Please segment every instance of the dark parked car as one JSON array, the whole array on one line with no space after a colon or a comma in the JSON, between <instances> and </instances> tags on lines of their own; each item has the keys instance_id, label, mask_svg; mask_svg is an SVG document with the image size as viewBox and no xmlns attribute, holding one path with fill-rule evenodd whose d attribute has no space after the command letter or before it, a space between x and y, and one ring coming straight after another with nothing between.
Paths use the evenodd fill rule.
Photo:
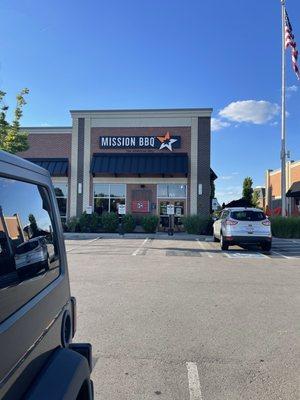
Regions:
<instances>
[{"instance_id":1,"label":"dark parked car","mask_svg":"<svg viewBox=\"0 0 300 400\"><path fill-rule=\"evenodd\" d=\"M76 301L70 294L67 263L62 229L57 205L49 173L43 169L18 157L0 151L0 355L0 398L7 400L25 399L32 400L93 399L93 386L90 377L92 362L91 345L86 343L80 344L72 343L76 328Z\"/></svg>"}]
</instances>

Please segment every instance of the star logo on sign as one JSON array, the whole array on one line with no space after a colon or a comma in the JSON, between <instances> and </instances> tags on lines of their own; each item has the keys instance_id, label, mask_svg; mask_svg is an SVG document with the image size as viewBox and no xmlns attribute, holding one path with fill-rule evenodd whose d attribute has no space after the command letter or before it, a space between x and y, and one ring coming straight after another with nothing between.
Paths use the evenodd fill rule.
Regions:
<instances>
[{"instance_id":1,"label":"star logo on sign","mask_svg":"<svg viewBox=\"0 0 300 400\"><path fill-rule=\"evenodd\" d=\"M161 143L159 150L164 149L162 148L167 148L171 151L173 150L172 148L172 144L176 142L177 142L178 139L172 139L169 132L168 132L163 136L157 136L157 138Z\"/></svg>"}]
</instances>

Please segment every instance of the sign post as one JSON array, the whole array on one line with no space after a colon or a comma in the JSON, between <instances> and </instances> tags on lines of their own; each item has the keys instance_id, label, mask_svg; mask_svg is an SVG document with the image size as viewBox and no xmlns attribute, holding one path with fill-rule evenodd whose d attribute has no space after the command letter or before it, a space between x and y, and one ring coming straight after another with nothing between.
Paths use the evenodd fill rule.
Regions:
<instances>
[{"instance_id":1,"label":"sign post","mask_svg":"<svg viewBox=\"0 0 300 400\"><path fill-rule=\"evenodd\" d=\"M120 235L124 236L124 232L123 215L127 214L126 213L126 206L123 204L119 204L118 207L118 213L120 216L119 231L119 235Z\"/></svg>"},{"instance_id":2,"label":"sign post","mask_svg":"<svg viewBox=\"0 0 300 400\"><path fill-rule=\"evenodd\" d=\"M169 236L173 236L174 234L174 219L175 209L174 205L170 204L168 204L167 207L167 214L169 217L169 225L168 234Z\"/></svg>"}]
</instances>

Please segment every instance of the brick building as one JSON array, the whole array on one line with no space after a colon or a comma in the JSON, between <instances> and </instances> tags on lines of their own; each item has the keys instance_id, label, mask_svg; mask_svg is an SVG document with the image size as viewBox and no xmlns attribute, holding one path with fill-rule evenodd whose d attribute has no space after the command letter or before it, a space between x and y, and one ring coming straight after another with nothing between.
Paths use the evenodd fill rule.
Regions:
<instances>
[{"instance_id":1,"label":"brick building","mask_svg":"<svg viewBox=\"0 0 300 400\"><path fill-rule=\"evenodd\" d=\"M290 161L286 163L286 167L287 207L287 211L288 215L300 215L300 161L294 162L295 161ZM276 170L267 170L266 173L265 201L266 206L271 210L275 211L281 208L281 169Z\"/></svg>"},{"instance_id":2,"label":"brick building","mask_svg":"<svg viewBox=\"0 0 300 400\"><path fill-rule=\"evenodd\" d=\"M29 133L29 149L19 155L48 169L53 180L63 221L71 216L78 216L84 211L101 213L105 211L117 211L119 204L125 204L126 212L140 216L149 213L165 216L167 204L174 204L177 216L197 213L205 216L209 214L211 205L210 193L211 181L217 177L210 168L210 159L211 109L171 109L167 110L106 110L101 111L79 110L71 111L72 127L22 128Z\"/></svg>"}]
</instances>

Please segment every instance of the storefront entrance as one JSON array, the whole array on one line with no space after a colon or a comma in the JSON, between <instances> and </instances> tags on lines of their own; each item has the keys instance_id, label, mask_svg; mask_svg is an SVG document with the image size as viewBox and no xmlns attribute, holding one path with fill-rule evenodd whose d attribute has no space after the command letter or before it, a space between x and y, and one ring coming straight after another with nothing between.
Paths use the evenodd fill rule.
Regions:
<instances>
[{"instance_id":1,"label":"storefront entrance","mask_svg":"<svg viewBox=\"0 0 300 400\"><path fill-rule=\"evenodd\" d=\"M185 215L186 211L186 200L177 200L173 199L175 200L158 200L158 210L160 218L160 230L166 230L169 226L169 217L167 214L167 205L173 205L175 214L174 219L175 230L181 231L180 230L182 226L182 217Z\"/></svg>"}]
</instances>

